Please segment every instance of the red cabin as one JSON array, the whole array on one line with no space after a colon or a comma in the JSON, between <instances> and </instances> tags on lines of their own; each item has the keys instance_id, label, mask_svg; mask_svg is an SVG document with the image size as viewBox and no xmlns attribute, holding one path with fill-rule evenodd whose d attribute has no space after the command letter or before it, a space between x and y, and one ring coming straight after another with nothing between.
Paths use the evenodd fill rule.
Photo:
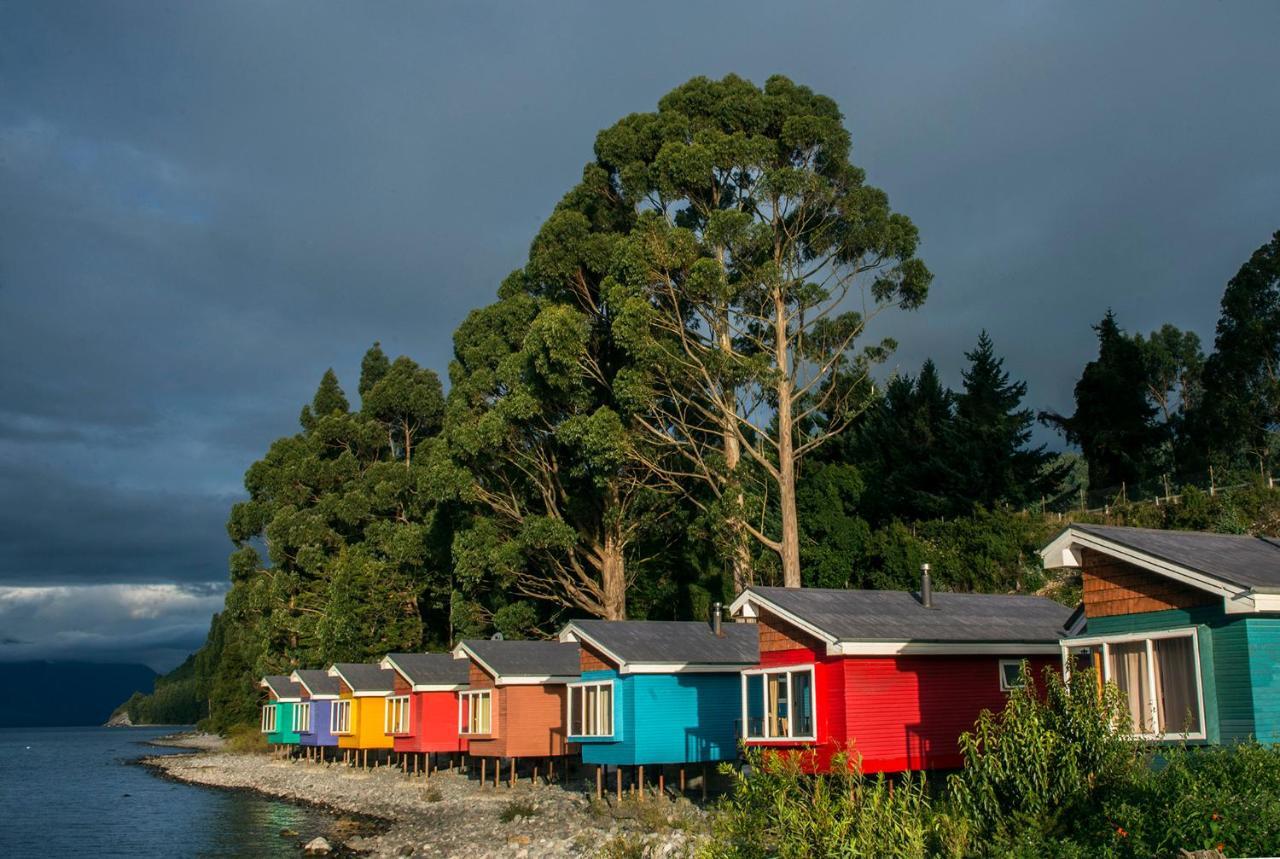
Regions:
<instances>
[{"instance_id":1,"label":"red cabin","mask_svg":"<svg viewBox=\"0 0 1280 859\"><path fill-rule=\"evenodd\" d=\"M957 739L972 728L981 711L1003 709L1009 690L1019 682L1021 660L1030 660L1035 675L1059 661L1058 643L1072 610L1044 598L1018 595L932 594L926 585L920 595L908 592L750 587L730 606L734 618L759 624L760 664L742 673L741 735L748 746L815 751L814 769L828 771L833 753L846 749L866 773L958 768L963 763Z\"/></svg>"},{"instance_id":2,"label":"red cabin","mask_svg":"<svg viewBox=\"0 0 1280 859\"><path fill-rule=\"evenodd\" d=\"M394 688L387 705L387 731L392 737L396 753L454 753L467 751L467 740L458 733L459 692L467 688L469 671L467 664L448 653L392 653L383 658L380 665L395 672Z\"/></svg>"}]
</instances>

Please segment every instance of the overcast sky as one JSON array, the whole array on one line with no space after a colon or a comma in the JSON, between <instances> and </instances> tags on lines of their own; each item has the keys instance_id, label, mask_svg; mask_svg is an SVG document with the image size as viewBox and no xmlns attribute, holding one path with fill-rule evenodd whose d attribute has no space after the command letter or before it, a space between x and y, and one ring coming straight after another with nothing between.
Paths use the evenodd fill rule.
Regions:
<instances>
[{"instance_id":1,"label":"overcast sky","mask_svg":"<svg viewBox=\"0 0 1280 859\"><path fill-rule=\"evenodd\" d=\"M275 437L295 431L298 410L331 364L352 391L360 356L373 340L445 373L452 331L469 309L491 300L502 276L521 264L533 233L591 156L594 133L629 112L653 109L662 94L692 76L737 73L758 82L780 72L838 100L854 140L854 160L919 227L935 286L925 308L881 327L902 342L893 365L912 373L931 355L953 386L979 330L987 327L1013 373L1029 381L1029 406L1070 410L1073 381L1095 349L1089 327L1110 305L1128 330L1147 331L1169 321L1210 339L1224 282L1280 225L1280 3L944 3L924 4L634 3L0 2L0 659L54 656L143 660L164 670L199 643L225 588L228 546L223 525L247 467Z\"/></svg>"}]
</instances>

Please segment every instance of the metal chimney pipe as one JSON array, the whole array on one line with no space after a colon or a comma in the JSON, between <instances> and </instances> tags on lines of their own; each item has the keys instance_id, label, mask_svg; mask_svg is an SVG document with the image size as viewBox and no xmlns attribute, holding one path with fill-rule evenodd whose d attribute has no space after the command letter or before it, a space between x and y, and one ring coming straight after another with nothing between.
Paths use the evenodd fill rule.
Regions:
<instances>
[{"instance_id":1,"label":"metal chimney pipe","mask_svg":"<svg viewBox=\"0 0 1280 859\"><path fill-rule=\"evenodd\" d=\"M711 627L714 635L718 637L723 637L722 626L722 604L719 602L714 602L712 608Z\"/></svg>"},{"instance_id":2,"label":"metal chimney pipe","mask_svg":"<svg viewBox=\"0 0 1280 859\"><path fill-rule=\"evenodd\" d=\"M932 590L932 586L930 574L930 564L924 563L921 568L922 573L921 578L920 597L922 606L927 609L933 608Z\"/></svg>"}]
</instances>

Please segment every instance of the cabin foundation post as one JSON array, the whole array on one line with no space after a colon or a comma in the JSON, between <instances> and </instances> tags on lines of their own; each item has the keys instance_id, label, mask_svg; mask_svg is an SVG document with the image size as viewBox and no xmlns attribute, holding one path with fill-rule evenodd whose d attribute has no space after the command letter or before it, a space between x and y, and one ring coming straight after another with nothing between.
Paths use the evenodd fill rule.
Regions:
<instances>
[{"instance_id":1,"label":"cabin foundation post","mask_svg":"<svg viewBox=\"0 0 1280 859\"><path fill-rule=\"evenodd\" d=\"M482 788L486 782L486 758L481 757L481 764L480 779Z\"/></svg>"},{"instance_id":2,"label":"cabin foundation post","mask_svg":"<svg viewBox=\"0 0 1280 859\"><path fill-rule=\"evenodd\" d=\"M538 771L538 766L536 758L532 768L531 779L531 784L535 784L537 779Z\"/></svg>"},{"instance_id":3,"label":"cabin foundation post","mask_svg":"<svg viewBox=\"0 0 1280 859\"><path fill-rule=\"evenodd\" d=\"M639 764L637 778L637 782L638 796L640 801L644 801L645 795L644 766Z\"/></svg>"},{"instance_id":4,"label":"cabin foundation post","mask_svg":"<svg viewBox=\"0 0 1280 859\"><path fill-rule=\"evenodd\" d=\"M497 757L495 760L493 783L495 790L498 788L500 780L501 762L501 757Z\"/></svg>"},{"instance_id":5,"label":"cabin foundation post","mask_svg":"<svg viewBox=\"0 0 1280 859\"><path fill-rule=\"evenodd\" d=\"M658 783L659 797L665 797L665 769L660 768L659 772Z\"/></svg>"},{"instance_id":6,"label":"cabin foundation post","mask_svg":"<svg viewBox=\"0 0 1280 859\"><path fill-rule=\"evenodd\" d=\"M555 778L555 758L553 757L548 760L548 782L554 782ZM567 768L567 762L566 764L566 770Z\"/></svg>"},{"instance_id":7,"label":"cabin foundation post","mask_svg":"<svg viewBox=\"0 0 1280 859\"><path fill-rule=\"evenodd\" d=\"M617 801L621 803L622 797L622 770L621 765L615 768L616 780L616 791Z\"/></svg>"},{"instance_id":8,"label":"cabin foundation post","mask_svg":"<svg viewBox=\"0 0 1280 859\"><path fill-rule=\"evenodd\" d=\"M709 778L707 765L704 763L702 767L702 798L704 802L707 800L708 794L708 784Z\"/></svg>"},{"instance_id":9,"label":"cabin foundation post","mask_svg":"<svg viewBox=\"0 0 1280 859\"><path fill-rule=\"evenodd\" d=\"M516 780L516 758L512 757L510 762L509 787L514 788Z\"/></svg>"},{"instance_id":10,"label":"cabin foundation post","mask_svg":"<svg viewBox=\"0 0 1280 859\"><path fill-rule=\"evenodd\" d=\"M602 799L603 779L603 768L598 765L596 769L596 799Z\"/></svg>"},{"instance_id":11,"label":"cabin foundation post","mask_svg":"<svg viewBox=\"0 0 1280 859\"><path fill-rule=\"evenodd\" d=\"M679 772L679 789L682 796L684 795L686 787L686 771L684 766L681 766Z\"/></svg>"}]
</instances>

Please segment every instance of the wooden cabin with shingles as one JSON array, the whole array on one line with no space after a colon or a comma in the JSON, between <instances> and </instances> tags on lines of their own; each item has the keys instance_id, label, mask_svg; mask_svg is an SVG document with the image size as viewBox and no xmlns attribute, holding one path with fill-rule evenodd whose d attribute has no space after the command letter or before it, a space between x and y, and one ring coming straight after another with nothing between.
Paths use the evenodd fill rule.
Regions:
<instances>
[{"instance_id":1,"label":"wooden cabin with shingles","mask_svg":"<svg viewBox=\"0 0 1280 859\"><path fill-rule=\"evenodd\" d=\"M482 759L482 767L488 768L485 759L493 759L495 783L501 759L511 759L510 779L514 781L516 759L553 759L577 753L569 742L566 722L567 684L579 678L579 649L577 644L547 641L464 640L455 647L453 656L468 665L468 689L459 693L458 732L467 739L469 757Z\"/></svg>"},{"instance_id":2,"label":"wooden cabin with shingles","mask_svg":"<svg viewBox=\"0 0 1280 859\"><path fill-rule=\"evenodd\" d=\"M324 669L298 669L291 674L290 679L299 684L302 698L295 711L295 721L298 731L300 748L316 750L318 756L323 757L325 748L337 748L338 737L333 733L331 723L333 702L340 698L340 685L338 679L331 676Z\"/></svg>"},{"instance_id":3,"label":"wooden cabin with shingles","mask_svg":"<svg viewBox=\"0 0 1280 859\"><path fill-rule=\"evenodd\" d=\"M403 754L455 754L467 751L467 740L459 731L459 694L468 688L469 668L467 661L454 658L451 653L392 653L383 658L379 665L395 673L393 693L388 700L388 733L392 734L395 752Z\"/></svg>"},{"instance_id":4,"label":"wooden cabin with shingles","mask_svg":"<svg viewBox=\"0 0 1280 859\"><path fill-rule=\"evenodd\" d=\"M797 752L806 768L829 772L835 754L847 753L846 765L857 765L866 773L955 768L962 764L958 738L972 727L982 710L1000 710L1019 679L1022 660L1029 660L1034 673L1057 665L1058 646L1071 610L1050 600L1034 596L934 593L922 583L921 594L906 592L750 587L729 607L733 616L758 626L760 661L741 674L739 726L748 746Z\"/></svg>"},{"instance_id":5,"label":"wooden cabin with shingles","mask_svg":"<svg viewBox=\"0 0 1280 859\"><path fill-rule=\"evenodd\" d=\"M579 746L583 763L617 767L612 787L622 793L622 767L630 767L643 788L645 766L661 788L665 783L665 766L678 767L678 785L684 790L687 765L735 760L738 755L736 730L740 671L758 662L757 629L756 625L671 621L630 621L578 620L565 625L558 638L580 645L581 680L568 684L569 741ZM607 777L602 770L597 772L597 794L601 793ZM705 789L706 769L699 767Z\"/></svg>"},{"instance_id":6,"label":"wooden cabin with shingles","mask_svg":"<svg viewBox=\"0 0 1280 859\"><path fill-rule=\"evenodd\" d=\"M1083 582L1082 626L1060 641L1066 668L1090 664L1098 669L1101 682L1115 683L1125 695L1135 735L1151 740L1216 744L1254 737L1269 744L1280 740L1280 541L1266 537L1074 524L1064 530L1041 551L1045 567L1080 569Z\"/></svg>"},{"instance_id":7,"label":"wooden cabin with shingles","mask_svg":"<svg viewBox=\"0 0 1280 859\"><path fill-rule=\"evenodd\" d=\"M336 663L328 669L328 674L339 681L339 698L333 702L331 713L331 731L337 736L339 749L355 751L367 763L371 750L377 756L381 751L393 749L393 738L386 733L386 700L394 688L394 672L380 668L377 664Z\"/></svg>"},{"instance_id":8,"label":"wooden cabin with shingles","mask_svg":"<svg viewBox=\"0 0 1280 859\"><path fill-rule=\"evenodd\" d=\"M299 736L294 723L295 707L301 700L301 691L298 684L285 675L269 675L262 678L259 685L267 691L267 700L261 711L260 729L266 736L267 742L272 745L283 746L296 745L299 741Z\"/></svg>"}]
</instances>

